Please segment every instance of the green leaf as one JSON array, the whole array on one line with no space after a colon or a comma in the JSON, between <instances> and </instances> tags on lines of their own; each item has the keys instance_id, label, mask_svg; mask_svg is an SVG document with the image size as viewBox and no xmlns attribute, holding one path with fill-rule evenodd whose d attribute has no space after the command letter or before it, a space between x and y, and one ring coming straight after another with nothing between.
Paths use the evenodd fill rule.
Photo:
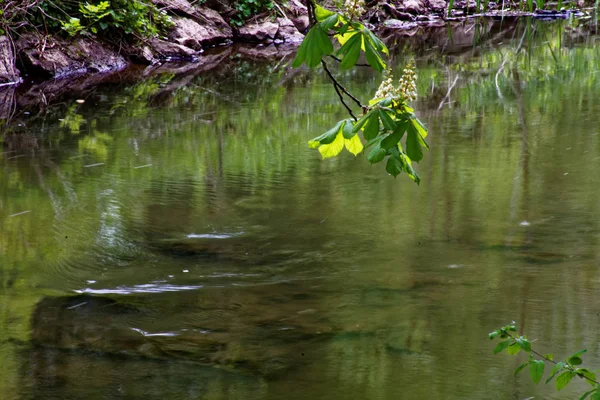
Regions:
<instances>
[{"instance_id":1,"label":"green leaf","mask_svg":"<svg viewBox=\"0 0 600 400\"><path fill-rule=\"evenodd\" d=\"M343 134L345 139L351 139L357 134L353 130L354 127L353 122L351 119L346 119L344 124L342 128L342 132Z\"/></svg>"},{"instance_id":2,"label":"green leaf","mask_svg":"<svg viewBox=\"0 0 600 400\"><path fill-rule=\"evenodd\" d=\"M428 133L427 129L425 127L419 119L415 118L414 117L414 122L416 125L417 129L423 138L426 138ZM516 331L516 327L513 327L511 326L510 330L512 330Z\"/></svg>"},{"instance_id":3,"label":"green leaf","mask_svg":"<svg viewBox=\"0 0 600 400\"><path fill-rule=\"evenodd\" d=\"M368 156L368 161L372 164L374 164L382 161L385 157L387 153L386 150L378 146L375 146L371 151Z\"/></svg>"},{"instance_id":4,"label":"green leaf","mask_svg":"<svg viewBox=\"0 0 600 400\"><path fill-rule=\"evenodd\" d=\"M534 360L530 362L530 375L533 381L537 384L538 384L542 377L544 372L545 364L543 360Z\"/></svg>"},{"instance_id":5,"label":"green leaf","mask_svg":"<svg viewBox=\"0 0 600 400\"><path fill-rule=\"evenodd\" d=\"M514 342L509 345L507 350L509 355L514 355L518 354L521 350L521 348L518 343Z\"/></svg>"},{"instance_id":6,"label":"green leaf","mask_svg":"<svg viewBox=\"0 0 600 400\"><path fill-rule=\"evenodd\" d=\"M317 21L322 21L331 16L335 14L335 13L317 4L315 6L315 17Z\"/></svg>"},{"instance_id":7,"label":"green leaf","mask_svg":"<svg viewBox=\"0 0 600 400\"><path fill-rule=\"evenodd\" d=\"M352 132L355 133L356 133L362 129L366 122L367 123L368 122L370 118L376 110L371 110L360 119L354 126Z\"/></svg>"},{"instance_id":8,"label":"green leaf","mask_svg":"<svg viewBox=\"0 0 600 400\"><path fill-rule=\"evenodd\" d=\"M398 156L394 155L391 155L386 164L386 171L395 177L398 175L403 171L402 162Z\"/></svg>"},{"instance_id":9,"label":"green leaf","mask_svg":"<svg viewBox=\"0 0 600 400\"><path fill-rule=\"evenodd\" d=\"M363 27L362 31L365 38L364 43L365 56L369 65L379 72L382 72L386 68L386 64L382 58L381 53L388 53L386 46L369 30Z\"/></svg>"},{"instance_id":10,"label":"green leaf","mask_svg":"<svg viewBox=\"0 0 600 400\"><path fill-rule=\"evenodd\" d=\"M337 135L342 127L342 123L345 125L346 120L338 122L334 127L321 135L312 139L308 143L310 148L317 148L318 146L332 143L336 138Z\"/></svg>"},{"instance_id":11,"label":"green leaf","mask_svg":"<svg viewBox=\"0 0 600 400\"><path fill-rule=\"evenodd\" d=\"M294 68L299 67L304 61L308 67L312 68L318 65L321 61L323 55L331 54L333 51L333 46L325 30L321 26L320 24L315 24L310 30L304 39L299 48L295 58L292 64Z\"/></svg>"},{"instance_id":12,"label":"green leaf","mask_svg":"<svg viewBox=\"0 0 600 400\"><path fill-rule=\"evenodd\" d=\"M559 391L565 387L577 373L570 371L566 371L559 375L556 381L556 387Z\"/></svg>"},{"instance_id":13,"label":"green leaf","mask_svg":"<svg viewBox=\"0 0 600 400\"><path fill-rule=\"evenodd\" d=\"M379 112L380 118L382 122L385 129L389 131L393 131L397 128L395 123L386 111L380 110Z\"/></svg>"},{"instance_id":14,"label":"green leaf","mask_svg":"<svg viewBox=\"0 0 600 400\"><path fill-rule=\"evenodd\" d=\"M366 125L364 129L364 136L366 140L370 140L376 137L379 133L379 124L380 126L379 118L379 114L380 113L376 112L369 117L369 120Z\"/></svg>"},{"instance_id":15,"label":"green leaf","mask_svg":"<svg viewBox=\"0 0 600 400\"><path fill-rule=\"evenodd\" d=\"M359 58L361 49L362 37L361 33L356 33L338 50L337 54L342 56L342 60L340 64L340 70L349 69L355 66Z\"/></svg>"},{"instance_id":16,"label":"green leaf","mask_svg":"<svg viewBox=\"0 0 600 400\"><path fill-rule=\"evenodd\" d=\"M582 349L584 350L581 350L571 355L569 358L570 360L570 358L579 357L586 352L588 351L586 349Z\"/></svg>"},{"instance_id":17,"label":"green leaf","mask_svg":"<svg viewBox=\"0 0 600 400\"><path fill-rule=\"evenodd\" d=\"M384 138L383 134L378 136L370 140L366 143L365 148L366 149L372 146L373 145L379 145L379 144Z\"/></svg>"},{"instance_id":18,"label":"green leaf","mask_svg":"<svg viewBox=\"0 0 600 400\"><path fill-rule=\"evenodd\" d=\"M546 380L546 384L550 382L554 377L557 374L566 366L566 363L562 362L558 362L553 368L550 373L550 377Z\"/></svg>"},{"instance_id":19,"label":"green leaf","mask_svg":"<svg viewBox=\"0 0 600 400\"><path fill-rule=\"evenodd\" d=\"M553 354L549 354L551 353L547 354L544 357L549 360L552 361L553 359Z\"/></svg>"},{"instance_id":20,"label":"green leaf","mask_svg":"<svg viewBox=\"0 0 600 400\"><path fill-rule=\"evenodd\" d=\"M515 376L522 370L530 364L530 361L527 362L522 364L518 367L517 368L514 373Z\"/></svg>"},{"instance_id":21,"label":"green leaf","mask_svg":"<svg viewBox=\"0 0 600 400\"><path fill-rule=\"evenodd\" d=\"M406 152L409 157L414 161L419 162L423 157L423 153L421 147L420 137L417 131L412 124L409 124L407 129Z\"/></svg>"},{"instance_id":22,"label":"green leaf","mask_svg":"<svg viewBox=\"0 0 600 400\"><path fill-rule=\"evenodd\" d=\"M369 40L375 46L376 50L380 52L385 54L389 54L389 52L387 48L383 42L371 31L365 27L364 26L363 31L368 41Z\"/></svg>"},{"instance_id":23,"label":"green leaf","mask_svg":"<svg viewBox=\"0 0 600 400\"><path fill-rule=\"evenodd\" d=\"M590 371L586 368L577 368L575 372L582 378L584 378L590 385L595 386L596 376L593 372Z\"/></svg>"},{"instance_id":24,"label":"green leaf","mask_svg":"<svg viewBox=\"0 0 600 400\"><path fill-rule=\"evenodd\" d=\"M293 68L297 68L303 64L306 58L307 51L313 39L311 39L311 33L309 30L309 32L304 39L298 49L292 65Z\"/></svg>"},{"instance_id":25,"label":"green leaf","mask_svg":"<svg viewBox=\"0 0 600 400\"><path fill-rule=\"evenodd\" d=\"M495 348L493 352L496 354L504 350L509 346L512 341L513 340L509 339L498 343Z\"/></svg>"},{"instance_id":26,"label":"green leaf","mask_svg":"<svg viewBox=\"0 0 600 400\"><path fill-rule=\"evenodd\" d=\"M577 365L581 365L583 362L581 358L576 356L577 357L572 357L568 359L568 363L575 366Z\"/></svg>"},{"instance_id":27,"label":"green leaf","mask_svg":"<svg viewBox=\"0 0 600 400\"><path fill-rule=\"evenodd\" d=\"M398 124L394 132L388 135L382 140L381 147L387 150L397 145L402 138L405 132L406 125L402 124ZM495 335L492 337L490 333L490 338L493 339ZM496 331L496 336L498 333Z\"/></svg>"},{"instance_id":28,"label":"green leaf","mask_svg":"<svg viewBox=\"0 0 600 400\"><path fill-rule=\"evenodd\" d=\"M386 64L380 55L369 40L365 40L364 43L365 54L368 64L378 72L382 72L386 68Z\"/></svg>"},{"instance_id":29,"label":"green leaf","mask_svg":"<svg viewBox=\"0 0 600 400\"><path fill-rule=\"evenodd\" d=\"M418 175L414 170L410 159L406 154L400 151L400 153L399 151L401 161L402 161L404 172L406 172L409 177L419 185L420 183L420 179Z\"/></svg>"},{"instance_id":30,"label":"green leaf","mask_svg":"<svg viewBox=\"0 0 600 400\"><path fill-rule=\"evenodd\" d=\"M332 28L336 25L339 19L339 15L337 14L333 14L322 21L321 24L322 28L326 31L327 31Z\"/></svg>"},{"instance_id":31,"label":"green leaf","mask_svg":"<svg viewBox=\"0 0 600 400\"><path fill-rule=\"evenodd\" d=\"M321 145L318 149L324 159L337 156L341 152L344 147L344 142L345 140L342 133L340 131L335 138L335 140L329 144Z\"/></svg>"},{"instance_id":32,"label":"green leaf","mask_svg":"<svg viewBox=\"0 0 600 400\"><path fill-rule=\"evenodd\" d=\"M600 400L600 392L597 391L596 393L593 393L590 399L593 400Z\"/></svg>"},{"instance_id":33,"label":"green leaf","mask_svg":"<svg viewBox=\"0 0 600 400\"><path fill-rule=\"evenodd\" d=\"M344 139L345 146L347 150L356 156L357 155L363 150L363 145L358 135L355 134L351 139Z\"/></svg>"},{"instance_id":34,"label":"green leaf","mask_svg":"<svg viewBox=\"0 0 600 400\"><path fill-rule=\"evenodd\" d=\"M518 344L521 349L527 352L530 352L531 348L530 347L530 343L527 339L523 337L518 337L520 338L515 338L516 343Z\"/></svg>"},{"instance_id":35,"label":"green leaf","mask_svg":"<svg viewBox=\"0 0 600 400\"><path fill-rule=\"evenodd\" d=\"M501 333L497 330L492 332L488 335L491 341L492 340L496 337L496 336L500 334Z\"/></svg>"},{"instance_id":36,"label":"green leaf","mask_svg":"<svg viewBox=\"0 0 600 400\"><path fill-rule=\"evenodd\" d=\"M582 394L582 395L579 400L584 400L590 395L595 392L597 392L599 388L597 387L595 388L590 390Z\"/></svg>"}]
</instances>

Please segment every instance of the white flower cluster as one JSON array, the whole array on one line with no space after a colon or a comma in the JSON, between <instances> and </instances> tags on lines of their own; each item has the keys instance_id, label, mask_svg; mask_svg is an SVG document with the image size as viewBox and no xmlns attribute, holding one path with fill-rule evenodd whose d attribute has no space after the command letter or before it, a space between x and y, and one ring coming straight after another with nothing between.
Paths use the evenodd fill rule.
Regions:
<instances>
[{"instance_id":1,"label":"white flower cluster","mask_svg":"<svg viewBox=\"0 0 600 400\"><path fill-rule=\"evenodd\" d=\"M352 20L356 18L359 18L366 12L365 7L365 0L345 0L344 4L344 8L349 19Z\"/></svg>"},{"instance_id":2,"label":"white flower cluster","mask_svg":"<svg viewBox=\"0 0 600 400\"><path fill-rule=\"evenodd\" d=\"M388 97L393 97L396 93L396 89L393 84L393 76L390 69L387 69L385 72L384 78L377 91L373 99L380 99Z\"/></svg>"},{"instance_id":3,"label":"white flower cluster","mask_svg":"<svg viewBox=\"0 0 600 400\"><path fill-rule=\"evenodd\" d=\"M415 71L414 62L415 61L411 60L404 69L397 90L397 95L403 99L407 101L412 101L416 100L417 96L417 92L416 85L417 75Z\"/></svg>"},{"instance_id":4,"label":"white flower cluster","mask_svg":"<svg viewBox=\"0 0 600 400\"><path fill-rule=\"evenodd\" d=\"M399 81L398 87L394 87L393 82L393 76L389 68L386 70L383 80L375 94L374 99L380 99L390 97L399 97L407 102L415 100L417 97L416 83L417 75L415 71L414 62L410 61L404 69L402 76Z\"/></svg>"}]
</instances>

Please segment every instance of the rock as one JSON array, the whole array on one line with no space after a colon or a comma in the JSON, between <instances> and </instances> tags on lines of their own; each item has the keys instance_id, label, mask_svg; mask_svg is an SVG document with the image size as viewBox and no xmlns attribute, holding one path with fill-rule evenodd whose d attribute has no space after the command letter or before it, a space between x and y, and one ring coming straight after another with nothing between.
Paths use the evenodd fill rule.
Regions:
<instances>
[{"instance_id":1,"label":"rock","mask_svg":"<svg viewBox=\"0 0 600 400\"><path fill-rule=\"evenodd\" d=\"M22 35L16 43L18 55L18 63L23 72L30 73L42 77L52 77L56 78L89 72L104 72L123 69L127 64L126 60L114 51L94 40L87 38L80 38L73 40L68 40L57 38L47 38L33 34Z\"/></svg>"},{"instance_id":2,"label":"rock","mask_svg":"<svg viewBox=\"0 0 600 400\"><path fill-rule=\"evenodd\" d=\"M300 33L294 24L290 19L284 18L279 18L275 21L279 24L279 28L276 34L276 39L280 39L288 43L301 43L304 38L304 34Z\"/></svg>"},{"instance_id":3,"label":"rock","mask_svg":"<svg viewBox=\"0 0 600 400\"><path fill-rule=\"evenodd\" d=\"M15 91L16 89L15 84L7 87L0 87L0 121L4 120L8 120L12 117L15 110Z\"/></svg>"},{"instance_id":4,"label":"rock","mask_svg":"<svg viewBox=\"0 0 600 400\"><path fill-rule=\"evenodd\" d=\"M288 18L292 21L296 28L299 32L303 33L307 31L309 26L309 20L306 7L298 0L289 0L284 6Z\"/></svg>"},{"instance_id":5,"label":"rock","mask_svg":"<svg viewBox=\"0 0 600 400\"><path fill-rule=\"evenodd\" d=\"M438 12L444 12L446 8L446 0L428 0L428 7L431 11Z\"/></svg>"},{"instance_id":6,"label":"rock","mask_svg":"<svg viewBox=\"0 0 600 400\"><path fill-rule=\"evenodd\" d=\"M152 38L148 42L153 51L158 54L159 58L168 58L187 59L191 59L195 58L198 52L186 46L177 43L173 43L157 38Z\"/></svg>"},{"instance_id":7,"label":"rock","mask_svg":"<svg viewBox=\"0 0 600 400\"><path fill-rule=\"evenodd\" d=\"M152 0L155 5L159 6L171 14L184 17L190 18L199 24L201 29L183 21L183 27L179 26L183 18L173 18L176 25L175 30L184 30L184 33L189 36L193 32L192 36L200 37L200 44L211 43L219 43L230 40L233 36L233 32L231 28L218 12L208 7L198 7L191 4L186 0Z\"/></svg>"},{"instance_id":8,"label":"rock","mask_svg":"<svg viewBox=\"0 0 600 400\"><path fill-rule=\"evenodd\" d=\"M260 22L247 24L243 26L239 29L238 35L239 39L246 41L253 42L259 42L270 41L276 38L277 33L279 29L279 25L275 23L268 21Z\"/></svg>"},{"instance_id":9,"label":"rock","mask_svg":"<svg viewBox=\"0 0 600 400\"><path fill-rule=\"evenodd\" d=\"M175 26L169 34L169 40L198 51L202 50L202 44L223 42L232 38L232 30L228 26L228 30L222 30L218 29L216 24L213 23L200 25L200 24L191 19L182 17L174 17L173 20Z\"/></svg>"},{"instance_id":10,"label":"rock","mask_svg":"<svg viewBox=\"0 0 600 400\"><path fill-rule=\"evenodd\" d=\"M205 40L208 34L208 30L191 19L179 17L174 17L173 21L175 25L168 37L171 41L198 51L202 51L202 41Z\"/></svg>"},{"instance_id":11,"label":"rock","mask_svg":"<svg viewBox=\"0 0 600 400\"><path fill-rule=\"evenodd\" d=\"M383 15L380 15L379 19L384 21L383 25L387 27L389 19L388 16L391 16L393 20L408 21L412 21L415 19L414 15L407 12L400 11L393 5L385 2L382 6Z\"/></svg>"},{"instance_id":12,"label":"rock","mask_svg":"<svg viewBox=\"0 0 600 400\"><path fill-rule=\"evenodd\" d=\"M216 41L218 42L222 42L230 40L233 38L233 30L218 12L212 9L206 7L202 7L197 9L198 14L203 26L211 30L214 40L208 42L212 43Z\"/></svg>"},{"instance_id":13,"label":"rock","mask_svg":"<svg viewBox=\"0 0 600 400\"><path fill-rule=\"evenodd\" d=\"M411 29L417 26L417 24L413 22L408 22L396 19L389 19L385 21L384 20L383 26L387 28L398 29Z\"/></svg>"},{"instance_id":14,"label":"rock","mask_svg":"<svg viewBox=\"0 0 600 400\"><path fill-rule=\"evenodd\" d=\"M12 46L11 42L7 36L0 36L0 85L4 84L15 83L20 80L19 76L19 72L15 66L15 55Z\"/></svg>"},{"instance_id":15,"label":"rock","mask_svg":"<svg viewBox=\"0 0 600 400\"><path fill-rule=\"evenodd\" d=\"M169 13L174 14L192 16L197 16L197 9L193 6L186 0L152 0L152 3Z\"/></svg>"},{"instance_id":16,"label":"rock","mask_svg":"<svg viewBox=\"0 0 600 400\"><path fill-rule=\"evenodd\" d=\"M412 14L421 14L425 12L425 5L423 0L404 0L400 6L399 5L398 10L402 12L406 12Z\"/></svg>"},{"instance_id":17,"label":"rock","mask_svg":"<svg viewBox=\"0 0 600 400\"><path fill-rule=\"evenodd\" d=\"M123 50L129 57L133 62L138 63L150 65L158 61L158 60L152 50L149 46L141 46L143 47L135 46L124 46Z\"/></svg>"}]
</instances>

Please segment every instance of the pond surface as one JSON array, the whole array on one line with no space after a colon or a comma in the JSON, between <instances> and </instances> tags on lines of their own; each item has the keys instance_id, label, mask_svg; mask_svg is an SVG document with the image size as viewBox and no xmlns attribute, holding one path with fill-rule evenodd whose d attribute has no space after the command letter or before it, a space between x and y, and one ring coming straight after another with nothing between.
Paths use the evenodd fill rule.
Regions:
<instances>
[{"instance_id":1,"label":"pond surface","mask_svg":"<svg viewBox=\"0 0 600 400\"><path fill-rule=\"evenodd\" d=\"M487 333L514 319L542 353L553 352L559 357L587 347L586 365L599 368L600 238L600 52L593 26L576 23L555 24L484 21L414 38L395 39L393 65L398 74L410 55L416 56L420 81L416 112L429 129L431 150L417 167L422 180L419 187L403 175L393 180L380 165L370 166L364 156L345 155L324 161L306 143L346 116L323 71L289 70L284 59L271 62L251 62L234 57L211 71L162 72L134 84L107 83L86 94L84 103L65 98L42 115L20 113L5 131L0 157L0 389L3 399L487 399L572 398L586 389L581 381L558 393L549 385L533 386L527 373L514 378L512 372L525 356L494 355ZM373 95L380 80L367 70L357 70L340 75L347 87L367 101Z\"/></svg>"}]
</instances>

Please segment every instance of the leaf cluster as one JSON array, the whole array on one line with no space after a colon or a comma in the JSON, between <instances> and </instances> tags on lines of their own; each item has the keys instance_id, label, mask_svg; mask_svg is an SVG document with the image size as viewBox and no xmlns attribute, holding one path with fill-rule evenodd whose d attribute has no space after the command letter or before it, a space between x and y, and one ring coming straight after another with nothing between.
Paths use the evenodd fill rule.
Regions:
<instances>
[{"instance_id":1,"label":"leaf cluster","mask_svg":"<svg viewBox=\"0 0 600 400\"><path fill-rule=\"evenodd\" d=\"M134 37L146 38L155 36L166 32L173 24L166 12L160 10L149 0L105 0L101 1L61 0L36 0L35 5L18 15L22 26L28 28L42 29L49 33L63 32L71 36L82 34L90 34L110 38ZM14 20L11 26L16 26Z\"/></svg>"},{"instance_id":2,"label":"leaf cluster","mask_svg":"<svg viewBox=\"0 0 600 400\"><path fill-rule=\"evenodd\" d=\"M323 56L334 55L341 58L340 69L350 69L356 65L361 54L363 52L369 65L380 73L387 67L382 55L390 53L384 43L361 23L350 19L342 14L328 10L315 4L315 17L317 21L311 28L301 44L293 63L293 67L300 67L304 62L308 67L313 68L320 64ZM337 40L340 46L338 50L334 52L334 46L332 40Z\"/></svg>"},{"instance_id":3,"label":"leaf cluster","mask_svg":"<svg viewBox=\"0 0 600 400\"><path fill-rule=\"evenodd\" d=\"M555 378L556 390L561 390L575 377L583 379L592 386L592 389L584 393L579 399L582 400L589 398L593 400L600 400L600 385L596 379L596 374L588 369L580 366L583 362L581 357L587 350L582 350L575 353L561 361L555 361L553 354L542 355L532 350L530 341L525 336L518 336L512 333L517 331L513 322L488 334L491 340L498 338L502 340L494 347L494 355L505 350L511 355L515 355L522 351L529 353L529 357L528 361L520 365L515 371L515 375L528 367L532 380L537 384L540 382L544 374L545 366L547 362L554 365L545 383L548 384ZM534 355L541 357L537 360Z\"/></svg>"},{"instance_id":4,"label":"leaf cluster","mask_svg":"<svg viewBox=\"0 0 600 400\"><path fill-rule=\"evenodd\" d=\"M274 8L274 4L272 0L237 0L234 5L235 13L232 18L230 22L234 25L239 26L243 25L249 18L259 13L272 10Z\"/></svg>"},{"instance_id":5,"label":"leaf cluster","mask_svg":"<svg viewBox=\"0 0 600 400\"><path fill-rule=\"evenodd\" d=\"M395 177L404 171L417 184L421 181L412 165L412 161L419 162L423 157L423 148L430 148L425 140L427 131L420 121L414 116L414 110L399 98L389 97L382 99L375 100L363 117L355 123L350 119L338 122L336 126L323 134L309 141L309 147L318 149L324 158L337 156L345 146L350 152L356 155L364 149L372 147L367 157L368 161L373 164L386 161L386 171ZM366 142L364 146L357 135L361 132ZM404 144L402 141L405 136Z\"/></svg>"}]
</instances>

